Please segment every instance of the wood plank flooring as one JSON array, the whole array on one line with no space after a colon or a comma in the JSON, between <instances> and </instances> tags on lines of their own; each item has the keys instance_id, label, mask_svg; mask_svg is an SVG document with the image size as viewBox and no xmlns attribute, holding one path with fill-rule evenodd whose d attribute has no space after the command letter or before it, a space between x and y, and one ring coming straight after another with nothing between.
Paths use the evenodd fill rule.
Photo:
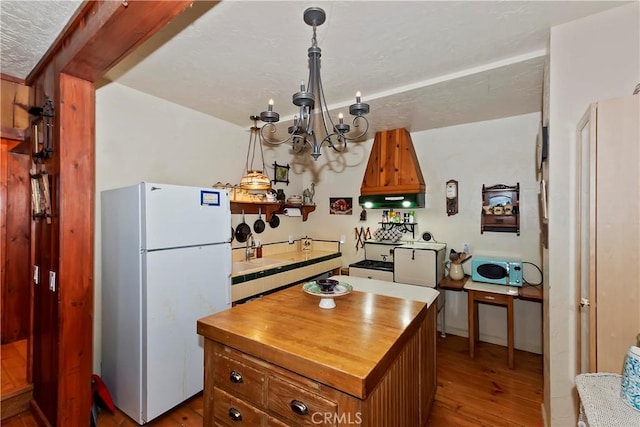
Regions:
<instances>
[{"instance_id":1,"label":"wood plank flooring","mask_svg":"<svg viewBox=\"0 0 640 427\"><path fill-rule=\"evenodd\" d=\"M33 386L27 382L27 371L26 367L27 353L27 340L21 340L10 343L1 345L1 362L0 366L1 370L1 384L0 423L6 419L21 413L29 409L29 403L32 398L32 392Z\"/></svg>"},{"instance_id":2,"label":"wood plank flooring","mask_svg":"<svg viewBox=\"0 0 640 427\"><path fill-rule=\"evenodd\" d=\"M518 426L537 427L542 426L541 406L543 401L543 375L542 356L516 350L515 370L508 369L507 348L487 343L479 343L474 361L468 357L467 338L449 335L444 339L438 336L437 347L437 364L438 386L436 398L428 424L433 427L500 426L514 427ZM153 427L202 427L203 405L203 396L199 395L190 400L147 425ZM119 411L114 415L102 410L98 419L98 427L134 427L138 425ZM3 427L29 427L36 426L32 416L27 413L3 422Z\"/></svg>"},{"instance_id":3,"label":"wood plank flooring","mask_svg":"<svg viewBox=\"0 0 640 427\"><path fill-rule=\"evenodd\" d=\"M21 340L2 345L0 358L1 362L1 395L4 396L14 393L24 388L28 385L26 378L26 370L27 340Z\"/></svg>"},{"instance_id":4,"label":"wood plank flooring","mask_svg":"<svg viewBox=\"0 0 640 427\"><path fill-rule=\"evenodd\" d=\"M542 355L516 350L515 357L515 369L509 370L506 347L481 342L476 346L475 359L470 359L468 353L468 342L466 338L449 335L444 339L438 337L437 346L437 371L438 387L435 402L429 420L429 426L447 427L482 426L543 426L541 407L543 400L543 366Z\"/></svg>"}]
</instances>

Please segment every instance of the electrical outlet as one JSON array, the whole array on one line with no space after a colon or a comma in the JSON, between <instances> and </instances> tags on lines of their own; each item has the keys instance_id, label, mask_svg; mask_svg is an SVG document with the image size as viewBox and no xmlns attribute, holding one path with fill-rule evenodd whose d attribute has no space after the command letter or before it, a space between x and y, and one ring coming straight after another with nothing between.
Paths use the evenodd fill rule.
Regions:
<instances>
[{"instance_id":1,"label":"electrical outlet","mask_svg":"<svg viewBox=\"0 0 640 427\"><path fill-rule=\"evenodd\" d=\"M471 253L470 248L470 243L463 243L463 250L468 256Z\"/></svg>"}]
</instances>

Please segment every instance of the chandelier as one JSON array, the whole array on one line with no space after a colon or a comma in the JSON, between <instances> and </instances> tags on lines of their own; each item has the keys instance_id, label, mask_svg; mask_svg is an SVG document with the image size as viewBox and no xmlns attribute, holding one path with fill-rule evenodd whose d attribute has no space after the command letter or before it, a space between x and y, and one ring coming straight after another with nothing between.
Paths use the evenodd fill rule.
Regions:
<instances>
[{"instance_id":1,"label":"chandelier","mask_svg":"<svg viewBox=\"0 0 640 427\"><path fill-rule=\"evenodd\" d=\"M362 122L366 125L358 135L347 135L352 128L345 120L341 112L338 117L339 122L335 124L329 113L324 94L320 71L320 64L321 50L317 43L316 34L316 27L325 23L326 15L322 8L312 7L305 10L303 16L305 23L313 27L312 45L308 50L309 64L309 75L306 88L303 80L300 86L300 91L293 94L292 101L299 109L299 113L293 117L293 125L288 128L288 136L281 140L273 139L276 129L275 123L279 122L279 114L273 110L273 99L269 100L268 109L260 114L260 120L266 123L260 131L265 142L275 145L290 143L294 152L299 153L307 147L311 147L311 155L316 161L321 154L321 147L325 144L337 152L344 152L347 147L347 141L356 140L364 136L369 127L369 123L365 116L370 111L369 105L361 102L361 92L356 92L356 102L349 107L349 113L354 117L352 121L354 128L359 128ZM316 134L314 127L314 113L317 96L318 111L325 137Z\"/></svg>"},{"instance_id":2,"label":"chandelier","mask_svg":"<svg viewBox=\"0 0 640 427\"><path fill-rule=\"evenodd\" d=\"M256 116L250 116L250 119L254 121L254 125L250 128L250 136L245 167L245 174L240 181L240 188L252 191L263 191L271 189L271 182L268 176L262 171L266 171L264 160L264 155L262 149L262 145L260 142L261 137L260 130L257 126L257 120L260 119ZM254 169L253 165L256 154L257 146L259 146L262 163L262 170ZM249 163L249 159L251 156L251 163Z\"/></svg>"}]
</instances>

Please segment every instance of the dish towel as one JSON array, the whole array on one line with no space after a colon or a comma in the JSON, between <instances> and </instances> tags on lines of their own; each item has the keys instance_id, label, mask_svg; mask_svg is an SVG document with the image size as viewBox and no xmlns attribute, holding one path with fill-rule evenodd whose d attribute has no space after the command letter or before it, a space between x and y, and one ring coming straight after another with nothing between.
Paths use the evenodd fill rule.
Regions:
<instances>
[{"instance_id":1,"label":"dish towel","mask_svg":"<svg viewBox=\"0 0 640 427\"><path fill-rule=\"evenodd\" d=\"M640 347L631 346L628 351L625 361L623 372L621 390L620 396L624 402L636 410L640 412Z\"/></svg>"}]
</instances>

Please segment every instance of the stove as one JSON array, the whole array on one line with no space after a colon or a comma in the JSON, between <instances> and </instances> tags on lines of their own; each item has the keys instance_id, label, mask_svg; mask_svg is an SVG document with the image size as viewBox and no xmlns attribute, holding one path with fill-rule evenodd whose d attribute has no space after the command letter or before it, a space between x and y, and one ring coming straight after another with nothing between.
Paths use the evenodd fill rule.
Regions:
<instances>
[{"instance_id":1,"label":"stove","mask_svg":"<svg viewBox=\"0 0 640 427\"><path fill-rule=\"evenodd\" d=\"M393 270L394 266L393 257L394 249L403 244L399 242L380 242L371 240L367 240L364 245L365 259L349 265L349 274L358 277L364 277L381 280L393 281Z\"/></svg>"},{"instance_id":2,"label":"stove","mask_svg":"<svg viewBox=\"0 0 640 427\"><path fill-rule=\"evenodd\" d=\"M369 269L385 271L389 271L393 272L393 262L386 261L370 260L365 259L349 265L351 266L349 267L365 268Z\"/></svg>"}]
</instances>

